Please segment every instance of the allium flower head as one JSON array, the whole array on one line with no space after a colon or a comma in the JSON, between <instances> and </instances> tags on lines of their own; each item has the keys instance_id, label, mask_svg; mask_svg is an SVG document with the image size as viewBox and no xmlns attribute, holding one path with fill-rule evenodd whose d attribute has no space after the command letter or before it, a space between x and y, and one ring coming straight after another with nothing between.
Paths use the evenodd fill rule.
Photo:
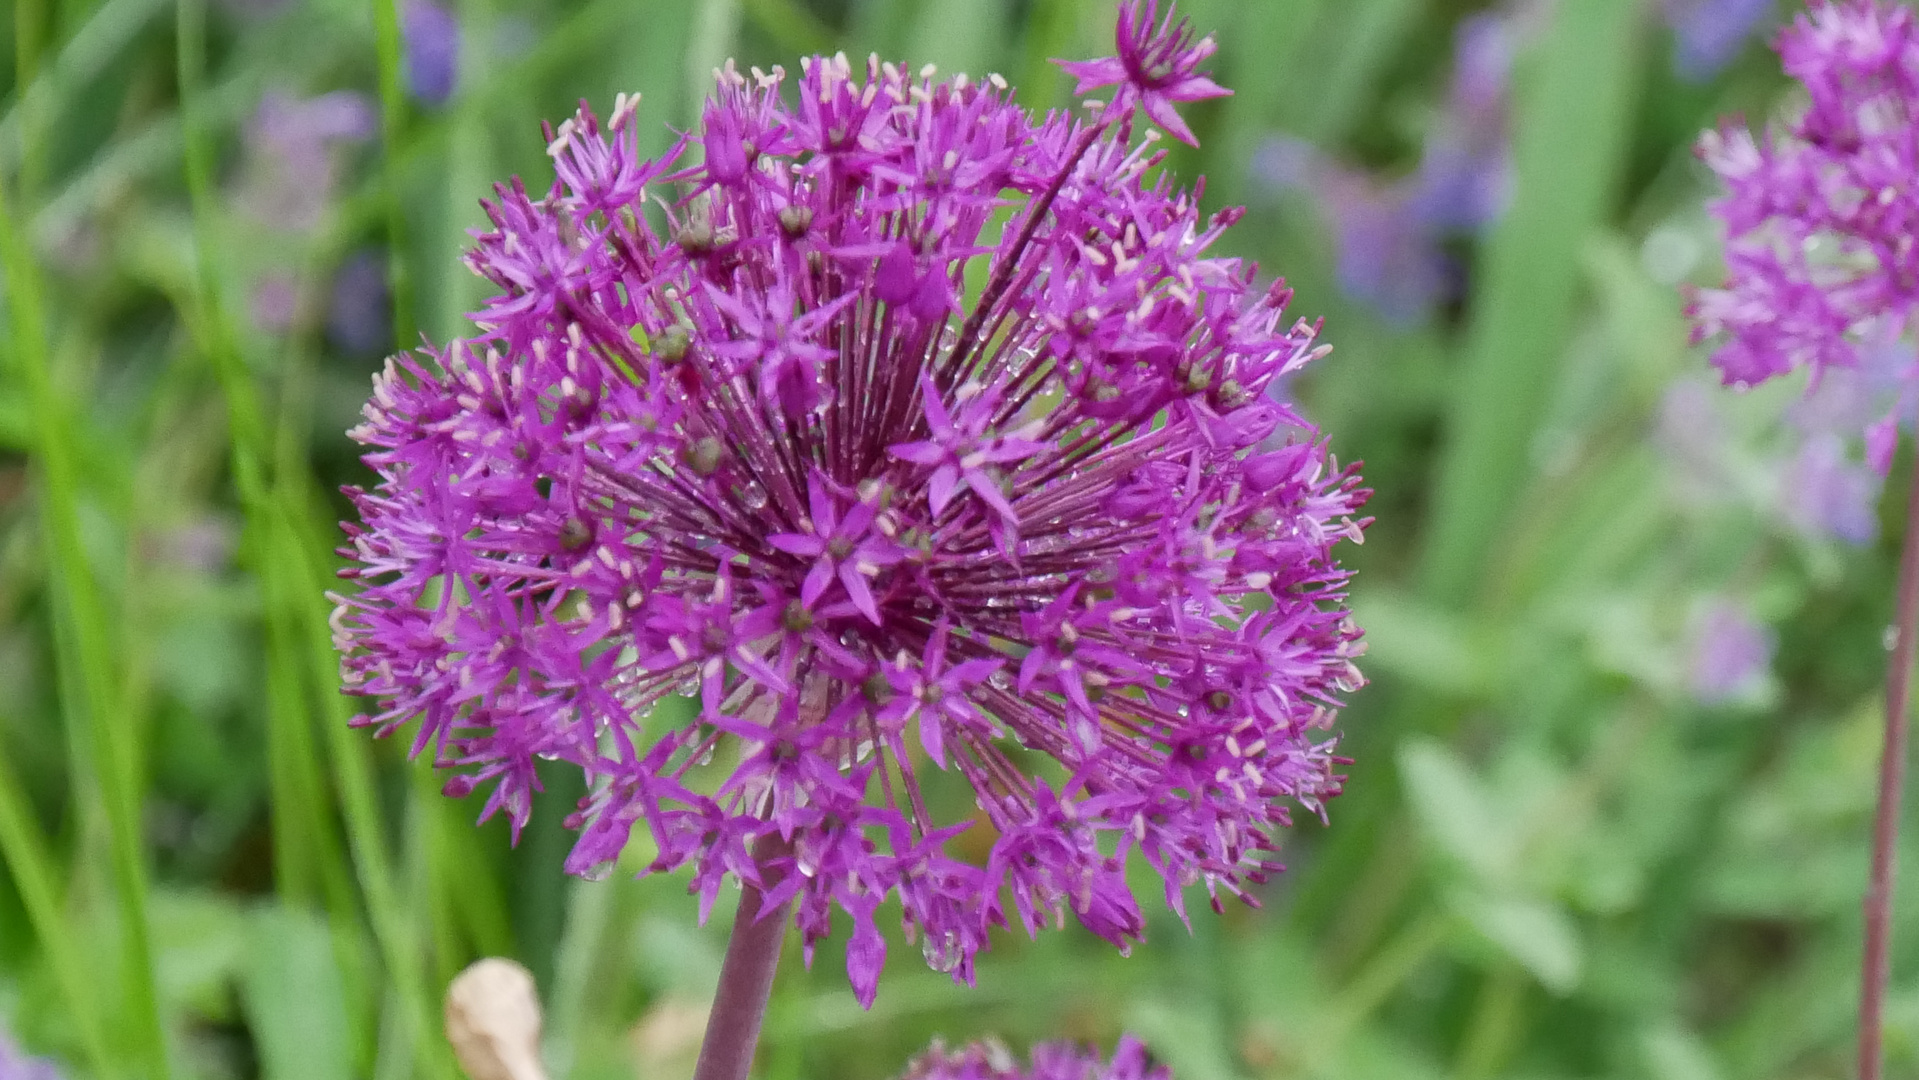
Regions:
<instances>
[{"instance_id":1,"label":"allium flower head","mask_svg":"<svg viewBox=\"0 0 1919 1080\"><path fill-rule=\"evenodd\" d=\"M1023 1067L1004 1046L996 1042L975 1043L953 1052L937 1043L911 1064L900 1080L1172 1080L1170 1070L1152 1063L1143 1044L1129 1035L1122 1037L1109 1063L1094 1051L1063 1042L1034 1047L1030 1067Z\"/></svg>"},{"instance_id":2,"label":"allium flower head","mask_svg":"<svg viewBox=\"0 0 1919 1080\"><path fill-rule=\"evenodd\" d=\"M1360 536L1358 475L1331 462L1324 442L1265 395L1270 383L1322 353L1313 324L1281 322L1287 290L1254 288L1252 267L1207 252L1236 214L1207 217L1158 170L1152 137L1129 143L1124 110L1030 116L1002 84L814 57L787 106L781 74L723 72L701 128L654 162L637 156L633 100L622 97L605 124L584 108L550 137L557 180L542 196L503 186L468 263L500 290L476 316L476 337L390 361L355 432L380 482L352 495L363 521L348 527L360 590L338 599L336 622L349 690L381 701L367 722L386 732L418 720L414 746L459 771L451 795L489 787L485 810L526 820L540 758L573 762L589 779L571 871L605 873L642 822L658 851L649 872L690 866L705 917L728 874L768 887L768 908L794 898L808 955L841 909L853 922L847 964L860 998L870 1003L885 950L874 912L892 894L931 964L967 980L990 926L1078 920L1123 948L1144 926L1124 869L1141 857L1163 876L1174 908L1192 883L1217 898L1263 879L1289 804L1317 812L1339 784L1328 728L1343 694L1361 683L1334 542ZM698 699L698 718L672 731L643 719L674 693ZM981 834L971 863L947 848L968 827Z\"/></svg>"},{"instance_id":3,"label":"allium flower head","mask_svg":"<svg viewBox=\"0 0 1919 1080\"><path fill-rule=\"evenodd\" d=\"M1780 34L1777 45L1787 72L1805 86L1809 101L1793 122L1758 138L1738 123L1705 135L1699 152L1728 188L1713 210L1726 224L1728 281L1723 289L1700 290L1689 305L1697 339L1718 341L1713 360L1727 385L1748 386L1804 366L1816 384L1827 370L1860 366L1864 352L1886 348L1906 335L1919 297L1919 250L1912 241L1919 224L1919 34L1909 7L1870 0L1821 0ZM1896 376L1897 391L1865 432L1873 464L1883 472L1890 462L1899 413L1912 403L1914 366L1907 363Z\"/></svg>"}]
</instances>

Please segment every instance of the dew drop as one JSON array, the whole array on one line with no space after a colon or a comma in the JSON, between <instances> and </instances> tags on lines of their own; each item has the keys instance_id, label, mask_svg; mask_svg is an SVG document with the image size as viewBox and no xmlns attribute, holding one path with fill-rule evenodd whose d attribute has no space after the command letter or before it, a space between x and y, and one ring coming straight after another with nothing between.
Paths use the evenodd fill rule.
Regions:
<instances>
[{"instance_id":1,"label":"dew drop","mask_svg":"<svg viewBox=\"0 0 1919 1080\"><path fill-rule=\"evenodd\" d=\"M579 874L582 879L593 882L605 881L610 878L616 866L616 859L607 859L590 866Z\"/></svg>"},{"instance_id":2,"label":"dew drop","mask_svg":"<svg viewBox=\"0 0 1919 1080\"><path fill-rule=\"evenodd\" d=\"M933 970L943 973L951 973L959 967L962 957L957 934L951 931L935 934L929 930L926 937L921 944L922 953L927 963Z\"/></svg>"}]
</instances>

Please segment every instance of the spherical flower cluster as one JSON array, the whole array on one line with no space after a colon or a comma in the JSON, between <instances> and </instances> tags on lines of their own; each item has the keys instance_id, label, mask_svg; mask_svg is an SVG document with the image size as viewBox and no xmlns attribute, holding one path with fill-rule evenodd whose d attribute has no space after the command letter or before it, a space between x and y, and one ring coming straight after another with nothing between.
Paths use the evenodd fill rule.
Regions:
<instances>
[{"instance_id":1,"label":"spherical flower cluster","mask_svg":"<svg viewBox=\"0 0 1919 1080\"><path fill-rule=\"evenodd\" d=\"M1361 674L1333 544L1361 536L1359 477L1267 389L1323 352L1312 324L1281 322L1288 291L1253 287L1254 267L1207 253L1236 214L1201 215L1197 193L1175 189L1130 108L1029 116L995 76L983 81L812 57L788 106L781 74L723 72L699 130L657 161L639 159L630 98L603 124L585 109L550 135L556 182L541 196L504 186L468 264L496 286L474 338L390 361L356 430L379 484L360 492L335 623L349 692L379 700L366 722L384 733L417 721L414 748L457 770L449 795L490 787L484 811L526 821L541 759L569 761L587 774L570 871L606 873L642 822L658 851L650 872L689 866L704 918L728 875L767 887L767 909L794 899L808 957L840 909L852 918L847 969L869 1004L886 949L874 916L889 895L932 965L967 980L990 927L1077 919L1123 948L1144 928L1124 870L1143 857L1178 910L1183 887L1202 883L1215 902L1263 879L1290 806L1316 812L1341 783L1327 727ZM1144 52L1173 67L1131 97L1186 93L1199 47L1170 51L1154 37ZM670 731L645 719L668 694L697 698L698 717ZM971 860L948 849L970 827Z\"/></svg>"},{"instance_id":2,"label":"spherical flower cluster","mask_svg":"<svg viewBox=\"0 0 1919 1080\"><path fill-rule=\"evenodd\" d=\"M1728 227L1726 287L1696 292L1690 307L1697 340L1719 339L1713 360L1729 385L1748 386L1805 366L1816 383L1829 369L1857 369L1868 352L1884 352L1904 336L1919 300L1919 249L1913 242L1919 226L1919 34L1911 8L1872 0L1820 0L1781 34L1777 44L1786 72L1803 84L1810 100L1794 122L1759 138L1738 124L1705 135L1699 152L1729 190L1712 208ZM1885 383L1865 435L1868 458L1881 473L1889 467L1901 418L1914 408L1915 365L1908 360Z\"/></svg>"},{"instance_id":3,"label":"spherical flower cluster","mask_svg":"<svg viewBox=\"0 0 1919 1080\"><path fill-rule=\"evenodd\" d=\"M1109 1063L1094 1051L1063 1043L1044 1044L1033 1049L1030 1068L1023 1068L1003 1045L993 1042L972 1044L957 1051L949 1051L937 1043L909 1067L900 1080L1172 1080L1170 1070L1152 1064L1142 1043L1130 1035L1123 1036Z\"/></svg>"}]
</instances>

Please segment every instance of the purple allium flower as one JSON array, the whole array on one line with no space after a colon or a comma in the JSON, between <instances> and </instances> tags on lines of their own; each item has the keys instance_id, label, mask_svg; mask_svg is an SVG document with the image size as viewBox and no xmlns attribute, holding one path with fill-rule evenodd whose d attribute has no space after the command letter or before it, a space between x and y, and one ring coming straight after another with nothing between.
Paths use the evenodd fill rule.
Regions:
<instances>
[{"instance_id":1,"label":"purple allium flower","mask_svg":"<svg viewBox=\"0 0 1919 1080\"><path fill-rule=\"evenodd\" d=\"M437 106L449 100L457 88L461 42L460 26L452 13L432 0L408 0L402 14L403 66L409 92L424 105Z\"/></svg>"},{"instance_id":2,"label":"purple allium flower","mask_svg":"<svg viewBox=\"0 0 1919 1080\"><path fill-rule=\"evenodd\" d=\"M1176 8L1170 3L1162 20L1158 13L1158 0L1123 0L1114 38L1119 56L1081 62L1061 61L1060 66L1078 79L1074 94L1081 95L1106 86L1118 86L1109 108L1120 113L1137 106L1157 125L1187 144L1197 146L1197 139L1173 107L1177 103L1227 96L1233 93L1197 70L1218 48L1211 34L1196 41L1187 22L1176 18Z\"/></svg>"},{"instance_id":3,"label":"purple allium flower","mask_svg":"<svg viewBox=\"0 0 1919 1080\"><path fill-rule=\"evenodd\" d=\"M968 980L990 927L1077 919L1124 949L1144 928L1125 868L1143 857L1183 913L1183 887L1202 883L1215 903L1265 878L1289 805L1317 813L1340 785L1329 728L1362 650L1332 545L1360 537L1363 490L1316 433L1256 451L1293 414L1264 396L1272 381L1322 354L1315 324L1282 322L1287 289L1253 290L1254 267L1207 252L1238 213L1206 217L1156 169L1162 154L1127 140L1129 109L1031 117L1003 86L812 57L788 107L781 74L724 72L701 127L658 161L639 159L630 98L603 125L585 109L550 135L557 180L540 198L503 185L468 264L497 286L473 339L390 361L357 430L379 485L351 493L363 520L347 527L361 591L335 600L348 689L382 701L366 722L386 733L416 720L415 752L434 746L456 796L489 785L485 811L526 821L540 758L572 761L589 778L569 870L604 874L643 822L658 849L648 873L690 866L704 918L728 874L766 886L768 910L794 898L808 958L840 908L852 917L848 974L868 1004L886 951L873 918L890 894L932 966ZM698 719L674 731L641 722L672 693L699 699ZM985 833L983 866L953 857L946 843L968 827Z\"/></svg>"},{"instance_id":4,"label":"purple allium flower","mask_svg":"<svg viewBox=\"0 0 1919 1080\"><path fill-rule=\"evenodd\" d=\"M1697 700L1706 705L1721 704L1750 690L1763 680L1770 665L1775 646L1775 636L1743 607L1720 598L1706 605L1695 620L1692 628L1687 680L1689 689Z\"/></svg>"},{"instance_id":5,"label":"purple allium flower","mask_svg":"<svg viewBox=\"0 0 1919 1080\"><path fill-rule=\"evenodd\" d=\"M1919 248L1912 243L1919 220L1919 38L1910 8L1867 0L1816 3L1778 37L1785 70L1807 87L1810 101L1793 122L1758 139L1739 123L1705 135L1699 153L1729 189L1712 209L1728 228L1726 287L1698 291L1689 304L1696 340L1719 342L1712 359L1728 385L1749 386L1804 366L1814 387L1831 371L1861 367L1863 351L1903 339L1919 298ZM1871 461L1882 472L1890 465L1898 416L1914 403L1912 364L1897 370L1890 404L1865 428Z\"/></svg>"},{"instance_id":6,"label":"purple allium flower","mask_svg":"<svg viewBox=\"0 0 1919 1080\"><path fill-rule=\"evenodd\" d=\"M1044 1044L1033 1048L1030 1067L1024 1068L1003 1045L995 1041L972 1044L952 1052L937 1042L910 1065L900 1080L1172 1080L1170 1070L1153 1064L1143 1044L1129 1034L1121 1039L1109 1063L1095 1051L1065 1043Z\"/></svg>"},{"instance_id":7,"label":"purple allium flower","mask_svg":"<svg viewBox=\"0 0 1919 1080\"><path fill-rule=\"evenodd\" d=\"M342 90L303 100L271 90L264 97L246 127L246 154L237 201L250 217L271 228L290 233L306 233L320 225L339 179L341 146L369 139L375 129L375 115L370 103L360 94Z\"/></svg>"},{"instance_id":8,"label":"purple allium flower","mask_svg":"<svg viewBox=\"0 0 1919 1080\"><path fill-rule=\"evenodd\" d=\"M61 1071L52 1061L31 1056L10 1039L4 1031L0 1031L0 1080L61 1080Z\"/></svg>"},{"instance_id":9,"label":"purple allium flower","mask_svg":"<svg viewBox=\"0 0 1919 1080\"><path fill-rule=\"evenodd\" d=\"M1712 79L1734 59L1776 7L1776 0L1662 0L1662 11L1675 36L1674 70L1682 78L1695 83Z\"/></svg>"}]
</instances>

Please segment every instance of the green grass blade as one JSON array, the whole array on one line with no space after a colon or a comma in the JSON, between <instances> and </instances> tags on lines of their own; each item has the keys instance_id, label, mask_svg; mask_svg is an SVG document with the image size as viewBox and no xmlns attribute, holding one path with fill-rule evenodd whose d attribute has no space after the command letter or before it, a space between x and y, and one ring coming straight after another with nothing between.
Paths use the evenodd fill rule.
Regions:
<instances>
[{"instance_id":1,"label":"green grass blade","mask_svg":"<svg viewBox=\"0 0 1919 1080\"><path fill-rule=\"evenodd\" d=\"M1530 72L1531 91L1522 101L1514 151L1517 181L1513 203L1480 255L1483 286L1477 290L1434 494L1432 521L1420 570L1426 595L1443 602L1461 604L1471 597L1491 565L1489 554L1499 546L1501 528L1528 476L1531 445L1575 319L1585 242L1607 217L1623 167L1637 64L1638 5L1616 0L1565 0L1556 10L1550 36Z\"/></svg>"},{"instance_id":2,"label":"green grass blade","mask_svg":"<svg viewBox=\"0 0 1919 1080\"><path fill-rule=\"evenodd\" d=\"M302 641L285 656L305 655L316 637L327 651L327 663L317 667L304 658L298 662L318 689L337 687L337 674L324 628L326 615L317 603L320 587L302 537L307 536L269 488L265 474L267 440L261 405L222 315L214 257L216 247L210 142L199 102L204 58L204 7L201 0L179 0L177 5L182 124L188 183L194 205L199 277L198 309L194 314L227 403L235 482L250 518L277 550L259 571L270 580L266 591L294 614L284 625ZM334 705L338 695L322 692L321 716L329 730L351 846L379 949L401 1004L401 1025L419 1076L445 1076L445 1055L432 1034L438 998L426 986L417 946L394 888L368 760ZM289 752L300 755L299 742ZM303 491L298 505L308 504Z\"/></svg>"},{"instance_id":3,"label":"green grass blade","mask_svg":"<svg viewBox=\"0 0 1919 1080\"><path fill-rule=\"evenodd\" d=\"M0 118L0 168L16 167L21 161L27 98L37 96L50 103L64 102L101 73L120 56L154 17L167 7L167 0L107 0L67 41L50 63L39 67L33 84L17 94L14 102ZM34 5L22 3L16 12L16 19Z\"/></svg>"},{"instance_id":4,"label":"green grass blade","mask_svg":"<svg viewBox=\"0 0 1919 1080\"><path fill-rule=\"evenodd\" d=\"M698 117L704 100L712 91L712 71L722 66L731 55L737 41L742 21L741 0L707 0L697 8L685 58L683 115L689 124Z\"/></svg>"},{"instance_id":5,"label":"green grass blade","mask_svg":"<svg viewBox=\"0 0 1919 1080\"><path fill-rule=\"evenodd\" d=\"M0 855L26 908L34 932L80 1036L83 1049L94 1072L103 1077L118 1073L104 1040L95 983L87 971L61 903L56 882L57 871L44 836L25 799L24 791L7 757L4 745L0 745Z\"/></svg>"},{"instance_id":6,"label":"green grass blade","mask_svg":"<svg viewBox=\"0 0 1919 1080\"><path fill-rule=\"evenodd\" d=\"M128 732L117 725L119 684L108 615L82 544L79 511L80 474L68 403L56 387L51 367L38 269L4 191L0 189L0 260L6 271L15 367L27 390L35 421L33 449L42 490L42 517L56 605L69 631L57 639L56 652L64 687L77 689L79 700L69 703L69 715L82 720L108 827L114 880L122 924L124 979L133 1042L139 1047L146 1074L154 1080L164 1080L170 1070L154 980L147 907L147 884L140 820L141 799Z\"/></svg>"},{"instance_id":7,"label":"green grass blade","mask_svg":"<svg viewBox=\"0 0 1919 1080\"><path fill-rule=\"evenodd\" d=\"M434 1080L452 1075L449 1054L437 1035L438 995L427 981L420 942L408 917L405 896L396 879L377 794L370 748L350 724L352 713L346 698L336 691L323 695L322 715L350 845L379 946L401 1007L400 1025L413 1049L418 1075ZM322 568L331 564L314 553L329 550L316 514L303 515L304 528L287 527L304 541L286 551L297 577L309 583L308 618L303 620L305 662L314 685L338 688L338 660L332 643L327 618L330 611L317 600L332 583Z\"/></svg>"}]
</instances>

